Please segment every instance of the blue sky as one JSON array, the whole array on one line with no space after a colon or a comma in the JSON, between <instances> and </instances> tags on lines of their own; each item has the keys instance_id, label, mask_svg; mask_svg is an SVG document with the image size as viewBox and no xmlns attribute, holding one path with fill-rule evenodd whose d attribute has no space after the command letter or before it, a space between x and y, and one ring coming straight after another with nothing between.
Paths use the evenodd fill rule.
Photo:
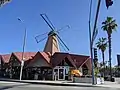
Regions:
<instances>
[{"instance_id":1,"label":"blue sky","mask_svg":"<svg viewBox=\"0 0 120 90\"><path fill-rule=\"evenodd\" d=\"M34 38L37 35L45 33L50 31L50 28L48 27L40 16L40 13L46 13L50 19L57 29L58 29L66 25L70 25L71 29L65 29L59 34L64 41L68 46L70 50L69 52L72 53L80 54L89 55L89 39L88 26L88 22L89 6L90 0L33 0L12 0L12 2L0 8L0 22L1 20L0 27L0 53L3 54L14 52L22 51L23 38L24 30L24 25L20 23L17 19L17 17L19 17L23 20L24 20L26 28L27 28L27 39L26 44L25 51L42 51L44 47L46 40L37 44ZM102 0L101 4L99 17L97 27L99 31L97 38L102 37L107 37L107 34L101 30L101 25L102 21L104 21L107 16L112 16L115 18L118 25L117 32L114 32L112 36L112 61L113 65L117 64L116 54L120 54L120 43L118 39L120 34L119 26L120 22L120 17L119 19L120 14L118 10L120 6L120 0L114 0L114 4L107 11L105 4L105 0ZM94 21L95 11L96 13L97 0L93 0L92 11L91 24L93 28ZM102 61L101 51L98 51L99 62L100 61ZM108 60L108 50L106 50L105 57L106 60Z\"/></svg>"}]
</instances>

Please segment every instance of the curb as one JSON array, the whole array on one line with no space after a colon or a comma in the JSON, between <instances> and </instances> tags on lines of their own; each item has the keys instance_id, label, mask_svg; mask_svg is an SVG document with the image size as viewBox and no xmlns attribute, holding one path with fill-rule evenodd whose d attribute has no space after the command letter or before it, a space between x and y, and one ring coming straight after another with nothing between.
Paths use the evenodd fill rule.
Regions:
<instances>
[{"instance_id":1,"label":"curb","mask_svg":"<svg viewBox=\"0 0 120 90\"><path fill-rule=\"evenodd\" d=\"M14 82L22 83L26 83L37 84L46 85L59 86L71 86L84 87L99 87L101 86L91 85L85 85L87 84L82 85L78 84L80 85L76 84L68 83L56 83L42 82L38 82L32 81L34 82L25 81L11 80L2 80L4 79L0 80L1 81Z\"/></svg>"}]
</instances>

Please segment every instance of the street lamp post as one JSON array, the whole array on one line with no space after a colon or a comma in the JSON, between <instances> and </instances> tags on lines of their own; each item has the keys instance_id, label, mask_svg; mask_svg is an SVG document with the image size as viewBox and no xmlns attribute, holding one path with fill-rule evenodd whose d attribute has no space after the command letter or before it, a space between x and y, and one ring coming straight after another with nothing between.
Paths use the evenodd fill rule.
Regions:
<instances>
[{"instance_id":1,"label":"street lamp post","mask_svg":"<svg viewBox=\"0 0 120 90\"><path fill-rule=\"evenodd\" d=\"M26 39L26 35L27 31L25 25L24 26L25 31L24 34L23 46L22 57L21 65L20 76L20 82L22 78L22 74L24 65L24 55L25 47ZM18 19L19 21L24 24L24 23L19 17Z\"/></svg>"}]
</instances>

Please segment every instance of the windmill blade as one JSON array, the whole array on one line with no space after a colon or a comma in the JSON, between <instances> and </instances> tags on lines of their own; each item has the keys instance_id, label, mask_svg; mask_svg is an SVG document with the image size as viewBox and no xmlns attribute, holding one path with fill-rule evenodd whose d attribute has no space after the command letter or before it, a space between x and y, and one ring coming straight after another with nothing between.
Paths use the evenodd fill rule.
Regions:
<instances>
[{"instance_id":1,"label":"windmill blade","mask_svg":"<svg viewBox=\"0 0 120 90\"><path fill-rule=\"evenodd\" d=\"M49 32L45 32L45 33L38 35L35 37L40 37L46 35L48 35Z\"/></svg>"},{"instance_id":2,"label":"windmill blade","mask_svg":"<svg viewBox=\"0 0 120 90\"><path fill-rule=\"evenodd\" d=\"M64 28L68 28L69 30L70 26L68 25L65 26L56 31L58 33L64 29Z\"/></svg>"},{"instance_id":3,"label":"windmill blade","mask_svg":"<svg viewBox=\"0 0 120 90\"><path fill-rule=\"evenodd\" d=\"M56 34L58 38L66 48L69 52L69 48L67 46L60 37Z\"/></svg>"},{"instance_id":4,"label":"windmill blade","mask_svg":"<svg viewBox=\"0 0 120 90\"><path fill-rule=\"evenodd\" d=\"M55 31L55 27L46 14L45 15L45 16L54 29Z\"/></svg>"},{"instance_id":5,"label":"windmill blade","mask_svg":"<svg viewBox=\"0 0 120 90\"><path fill-rule=\"evenodd\" d=\"M60 41L60 39L58 39L58 41L61 46L64 50L65 51L67 51L63 45Z\"/></svg>"},{"instance_id":6,"label":"windmill blade","mask_svg":"<svg viewBox=\"0 0 120 90\"><path fill-rule=\"evenodd\" d=\"M38 43L46 39L47 37L44 38L39 40L37 39L39 38L35 37L36 42Z\"/></svg>"},{"instance_id":7,"label":"windmill blade","mask_svg":"<svg viewBox=\"0 0 120 90\"><path fill-rule=\"evenodd\" d=\"M35 39L38 44L39 42L43 41L45 39L46 39L49 32L47 32L40 35L35 36ZM42 38L43 37L43 38ZM42 38L42 39L41 38Z\"/></svg>"},{"instance_id":8,"label":"windmill blade","mask_svg":"<svg viewBox=\"0 0 120 90\"><path fill-rule=\"evenodd\" d=\"M52 30L54 30L54 26L53 28L52 25L49 24L49 21L48 23L49 19L48 20L48 21L44 18L47 16L44 17L45 14L40 14L40 15L50 28Z\"/></svg>"}]
</instances>

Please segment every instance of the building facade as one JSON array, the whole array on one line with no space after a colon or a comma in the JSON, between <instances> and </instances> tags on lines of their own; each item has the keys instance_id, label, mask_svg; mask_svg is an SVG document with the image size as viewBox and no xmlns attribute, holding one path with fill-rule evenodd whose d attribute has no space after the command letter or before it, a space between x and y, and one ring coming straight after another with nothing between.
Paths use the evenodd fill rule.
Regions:
<instances>
[{"instance_id":1,"label":"building facade","mask_svg":"<svg viewBox=\"0 0 120 90\"><path fill-rule=\"evenodd\" d=\"M22 79L33 80L70 80L71 78L71 70L77 69L78 70L84 75L91 75L91 60L89 56L81 55L70 54L68 53L56 52L52 55L48 52L41 52L37 51L39 52L25 52L24 55L24 63L23 70ZM0 57L1 65L0 72L0 76L6 78L10 78L19 79L20 75L20 71L22 59L22 52L14 52L10 54L1 55Z\"/></svg>"}]
</instances>

